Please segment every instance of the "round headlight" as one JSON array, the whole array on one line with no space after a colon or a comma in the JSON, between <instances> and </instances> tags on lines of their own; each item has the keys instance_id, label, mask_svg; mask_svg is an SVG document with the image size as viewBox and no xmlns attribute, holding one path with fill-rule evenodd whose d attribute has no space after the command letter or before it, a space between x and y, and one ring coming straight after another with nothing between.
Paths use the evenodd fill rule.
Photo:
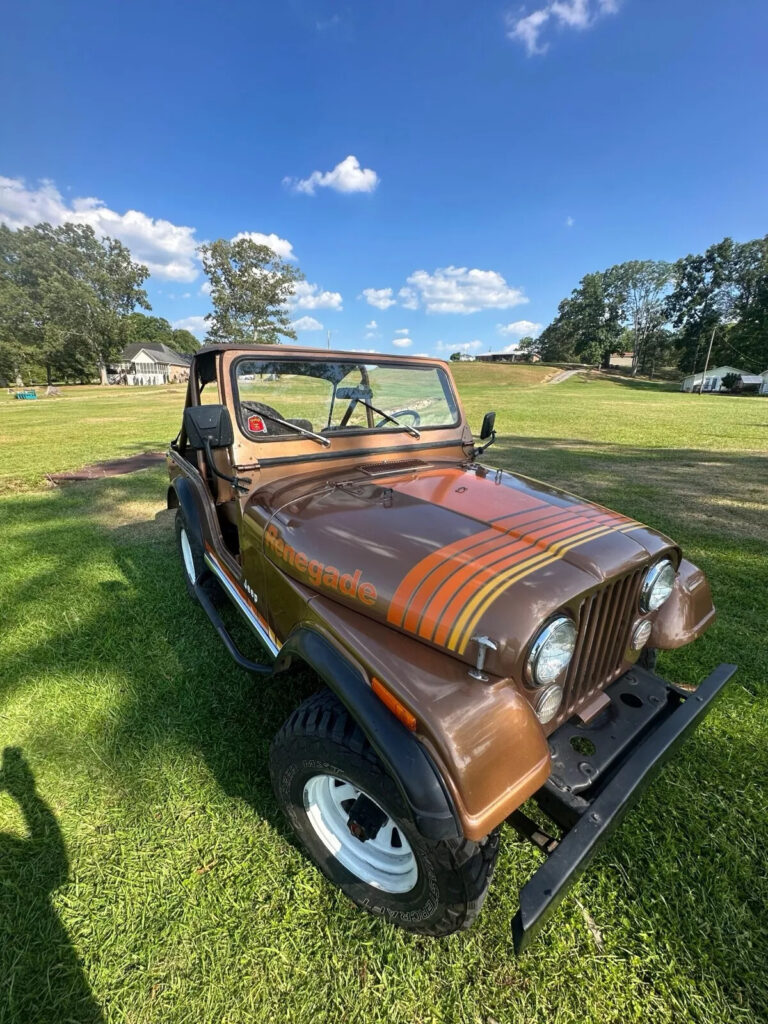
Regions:
<instances>
[{"instance_id":1,"label":"round headlight","mask_svg":"<svg viewBox=\"0 0 768 1024\"><path fill-rule=\"evenodd\" d=\"M673 589L676 577L676 572L671 562L665 559L652 566L648 571L642 586L640 602L644 612L653 611L659 608L669 597Z\"/></svg>"},{"instance_id":2,"label":"round headlight","mask_svg":"<svg viewBox=\"0 0 768 1024\"><path fill-rule=\"evenodd\" d=\"M652 629L652 625L650 621L646 619L639 622L636 626L632 635L631 646L633 650L640 650L646 645L650 636Z\"/></svg>"},{"instance_id":3,"label":"round headlight","mask_svg":"<svg viewBox=\"0 0 768 1024\"><path fill-rule=\"evenodd\" d=\"M563 696L563 688L557 685L552 685L543 690L535 706L535 712L541 723L545 724L551 720L558 712Z\"/></svg>"},{"instance_id":4,"label":"round headlight","mask_svg":"<svg viewBox=\"0 0 768 1024\"><path fill-rule=\"evenodd\" d=\"M536 686L544 686L554 682L568 666L574 651L576 640L576 629L570 618L561 615L544 626L533 642L527 661L528 680Z\"/></svg>"}]
</instances>

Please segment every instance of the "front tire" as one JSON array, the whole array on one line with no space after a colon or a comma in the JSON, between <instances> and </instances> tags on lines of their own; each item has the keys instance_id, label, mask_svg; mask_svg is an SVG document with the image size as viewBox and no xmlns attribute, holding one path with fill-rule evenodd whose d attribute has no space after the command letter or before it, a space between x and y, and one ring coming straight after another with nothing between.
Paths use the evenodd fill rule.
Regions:
<instances>
[{"instance_id":1,"label":"front tire","mask_svg":"<svg viewBox=\"0 0 768 1024\"><path fill-rule=\"evenodd\" d=\"M481 909L492 876L498 850L498 835L496 831L479 843L462 839L433 842L425 839L411 821L398 788L386 772L363 733L342 704L330 691L324 690L308 699L294 712L276 736L270 752L270 770L275 793L297 837L323 874L361 908L409 931L440 937L470 926ZM369 797L386 818L375 838L362 841L354 837L347 827L348 811L359 794Z\"/></svg>"}]
</instances>

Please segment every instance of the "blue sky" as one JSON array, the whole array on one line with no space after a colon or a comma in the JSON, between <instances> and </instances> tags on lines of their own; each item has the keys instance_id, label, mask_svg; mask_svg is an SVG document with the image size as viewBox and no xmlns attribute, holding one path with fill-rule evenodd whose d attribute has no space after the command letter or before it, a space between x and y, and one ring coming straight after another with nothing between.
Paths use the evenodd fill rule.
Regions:
<instances>
[{"instance_id":1,"label":"blue sky","mask_svg":"<svg viewBox=\"0 0 768 1024\"><path fill-rule=\"evenodd\" d=\"M238 2L26 2L6 7L0 45L0 219L11 225L76 218L123 239L153 271L148 287L155 314L195 327L209 308L194 248L202 240L256 231L297 261L308 279L295 311L302 344L323 345L329 329L334 347L445 353L461 346L499 351L535 324L545 325L583 274L629 258L676 258L728 235L744 240L768 231L766 99L768 95L768 9L762 0L534 0L530 3L426 3Z\"/></svg>"}]
</instances>

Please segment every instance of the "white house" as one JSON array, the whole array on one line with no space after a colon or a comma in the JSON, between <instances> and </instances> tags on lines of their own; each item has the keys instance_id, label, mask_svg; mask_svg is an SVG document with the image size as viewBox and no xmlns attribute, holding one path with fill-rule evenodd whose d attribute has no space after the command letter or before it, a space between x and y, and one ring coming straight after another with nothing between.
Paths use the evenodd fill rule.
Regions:
<instances>
[{"instance_id":1,"label":"white house","mask_svg":"<svg viewBox=\"0 0 768 1024\"><path fill-rule=\"evenodd\" d=\"M759 394L764 394L768 395L768 368L759 375L762 379L762 383L760 389Z\"/></svg>"},{"instance_id":2,"label":"white house","mask_svg":"<svg viewBox=\"0 0 768 1024\"><path fill-rule=\"evenodd\" d=\"M706 377L703 372L700 372L686 376L681 383L680 390L685 392L698 391L700 388L702 392L719 392L722 387L722 379L729 374L744 375L749 375L748 371L730 366L719 366L707 370Z\"/></svg>"},{"instance_id":3,"label":"white house","mask_svg":"<svg viewBox=\"0 0 768 1024\"><path fill-rule=\"evenodd\" d=\"M177 353L169 347L163 344L144 345L140 343L134 343L127 346L121 355L120 360L109 368L109 378L111 383L135 385L154 385L180 382L188 380L191 356Z\"/></svg>"}]
</instances>

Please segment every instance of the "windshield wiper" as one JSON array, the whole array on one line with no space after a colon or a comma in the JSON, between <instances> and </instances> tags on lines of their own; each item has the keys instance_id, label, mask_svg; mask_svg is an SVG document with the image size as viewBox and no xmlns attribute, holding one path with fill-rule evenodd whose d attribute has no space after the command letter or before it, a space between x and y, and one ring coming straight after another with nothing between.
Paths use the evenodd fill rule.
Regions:
<instances>
[{"instance_id":1,"label":"windshield wiper","mask_svg":"<svg viewBox=\"0 0 768 1024\"><path fill-rule=\"evenodd\" d=\"M358 402L375 413L381 416L386 420L395 424L415 438L420 439L421 433L415 428L404 423L362 399L357 399Z\"/></svg>"},{"instance_id":2,"label":"windshield wiper","mask_svg":"<svg viewBox=\"0 0 768 1024\"><path fill-rule=\"evenodd\" d=\"M262 416L296 431L301 434L309 437L326 447L332 446L330 440L303 427L260 409L252 409L257 415ZM247 407L250 403L241 403Z\"/></svg>"}]
</instances>

